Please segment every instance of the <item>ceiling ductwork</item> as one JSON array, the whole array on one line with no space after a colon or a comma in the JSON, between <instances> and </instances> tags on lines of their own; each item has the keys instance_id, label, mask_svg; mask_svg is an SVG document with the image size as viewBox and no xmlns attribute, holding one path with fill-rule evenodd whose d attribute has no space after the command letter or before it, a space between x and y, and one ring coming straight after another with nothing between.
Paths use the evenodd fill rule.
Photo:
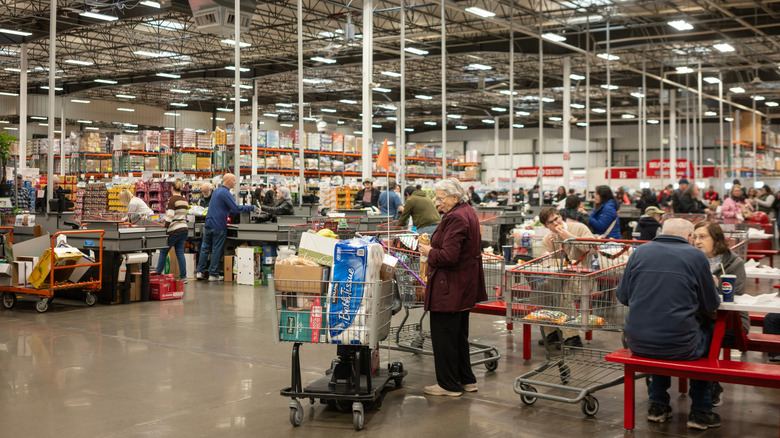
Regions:
<instances>
[{"instance_id":1,"label":"ceiling ductwork","mask_svg":"<svg viewBox=\"0 0 780 438\"><path fill-rule=\"evenodd\" d=\"M192 10L193 16L197 29L204 32L221 35L233 35L235 31L234 27L235 21L235 17L234 2L229 0L189 0L189 4ZM256 6L256 2L251 0L241 0L240 5L240 28L241 32L248 32L250 28Z\"/></svg>"}]
</instances>

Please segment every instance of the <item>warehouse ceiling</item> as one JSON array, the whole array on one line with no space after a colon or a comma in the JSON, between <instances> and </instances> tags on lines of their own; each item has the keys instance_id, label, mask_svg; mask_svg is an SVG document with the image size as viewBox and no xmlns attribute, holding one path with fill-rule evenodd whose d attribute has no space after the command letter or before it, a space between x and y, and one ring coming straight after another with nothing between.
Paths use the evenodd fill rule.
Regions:
<instances>
[{"instance_id":1,"label":"warehouse ceiling","mask_svg":"<svg viewBox=\"0 0 780 438\"><path fill-rule=\"evenodd\" d=\"M482 0L431 2L413 0L405 3L406 47L423 51L406 54L407 127L419 131L441 129L441 6L445 6L447 43L447 113L461 117L447 119L452 126L485 127L483 120L501 116L500 125L508 126L509 105L515 106L515 124L538 127L540 60L542 65L545 124L556 125L562 113L563 58L571 57L573 80L572 117L584 122L586 94L590 96L591 124L605 123L608 94L611 100L611 117L615 123L636 123L638 95L647 96L647 119L660 119L659 77L666 77L665 91L675 86L699 87L697 73L678 74L678 67L702 68L704 78L723 77L725 98L741 106L771 115L780 97L780 0L609 1L605 0L540 1ZM190 4L181 0L164 1L158 9L152 1L57 1L56 80L57 94L73 99L104 99L128 102L115 95L133 95L132 103L167 108L214 112L218 108L232 108L234 65L233 36L210 33L197 27ZM341 102L361 99L363 5L358 1L303 0L305 115L359 123L361 105ZM293 0L250 3L251 24L240 40L251 45L241 50L242 99L251 100L253 79L257 81L261 114L274 113L287 120L297 119L297 3ZM47 94L50 2L5 0L0 2L0 28L32 34L24 36L0 32L0 92L19 92L20 52L25 42L28 51L29 93ZM374 80L380 90L374 92L374 122L387 131L395 131L394 110L400 100L400 79L382 72L400 72L401 1L374 1ZM718 111L718 83L704 82L704 110ZM514 31L514 100L509 97L510 23ZM86 11L117 17L110 22L81 15ZM540 56L539 34L551 34L566 40L555 42L544 39ZM496 14L488 19L465 10L474 7ZM679 30L668 23L683 20L692 28ZM584 79L588 59L590 64L590 89ZM317 57L336 61L333 65L311 59ZM681 92L680 96L690 96L692 104L697 100L694 93ZM242 113L250 114L249 103L243 103ZM94 80L114 80L116 84L101 83ZM733 87L742 87L745 92L731 92ZM618 87L607 92L606 84ZM607 52L614 60L605 60Z\"/></svg>"}]
</instances>

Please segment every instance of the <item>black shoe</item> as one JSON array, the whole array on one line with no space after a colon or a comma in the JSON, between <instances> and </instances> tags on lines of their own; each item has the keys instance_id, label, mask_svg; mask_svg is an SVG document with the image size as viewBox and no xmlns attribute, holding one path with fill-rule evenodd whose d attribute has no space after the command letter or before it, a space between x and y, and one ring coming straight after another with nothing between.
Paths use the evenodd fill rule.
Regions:
<instances>
[{"instance_id":1,"label":"black shoe","mask_svg":"<svg viewBox=\"0 0 780 438\"><path fill-rule=\"evenodd\" d=\"M652 422L661 423L665 422L667 419L672 417L672 410L671 406L658 403L651 402L649 407L648 412L647 420Z\"/></svg>"},{"instance_id":2,"label":"black shoe","mask_svg":"<svg viewBox=\"0 0 780 438\"><path fill-rule=\"evenodd\" d=\"M559 331L555 330L546 336L548 345L551 345L560 343L560 340ZM544 339L540 339L537 344L541 346L545 345Z\"/></svg>"},{"instance_id":3,"label":"black shoe","mask_svg":"<svg viewBox=\"0 0 780 438\"><path fill-rule=\"evenodd\" d=\"M780 363L780 354L769 354L768 357L768 362L773 363Z\"/></svg>"},{"instance_id":4,"label":"black shoe","mask_svg":"<svg viewBox=\"0 0 780 438\"><path fill-rule=\"evenodd\" d=\"M718 382L714 382L712 389L712 406L717 407L722 406L723 402L723 398L722 396L723 392L723 388Z\"/></svg>"},{"instance_id":5,"label":"black shoe","mask_svg":"<svg viewBox=\"0 0 780 438\"><path fill-rule=\"evenodd\" d=\"M719 415L712 412L708 412L692 411L688 417L687 427L692 429L705 430L711 428L720 427L721 423Z\"/></svg>"},{"instance_id":6,"label":"black shoe","mask_svg":"<svg viewBox=\"0 0 780 438\"><path fill-rule=\"evenodd\" d=\"M574 336L564 340L563 345L567 347L583 347L583 344L581 340L580 336Z\"/></svg>"}]
</instances>

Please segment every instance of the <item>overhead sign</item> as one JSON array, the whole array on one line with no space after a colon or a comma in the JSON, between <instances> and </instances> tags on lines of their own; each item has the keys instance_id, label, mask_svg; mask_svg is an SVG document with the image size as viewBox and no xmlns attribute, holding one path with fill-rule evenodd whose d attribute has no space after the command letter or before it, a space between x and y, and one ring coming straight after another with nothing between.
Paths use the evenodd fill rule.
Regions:
<instances>
[{"instance_id":1,"label":"overhead sign","mask_svg":"<svg viewBox=\"0 0 780 438\"><path fill-rule=\"evenodd\" d=\"M516 169L516 177L523 178L534 178L538 176L539 172L539 167L520 167ZM542 177L563 177L564 173L563 167L557 166L546 166L542 168Z\"/></svg>"},{"instance_id":2,"label":"overhead sign","mask_svg":"<svg viewBox=\"0 0 780 438\"><path fill-rule=\"evenodd\" d=\"M676 161L675 178L692 177L694 173L693 163L686 159L677 159ZM661 167L661 163L660 159L654 159L648 161L646 164L646 169L647 177L652 178L656 178L661 177L660 169ZM669 178L670 160L668 159L664 159L664 177Z\"/></svg>"},{"instance_id":3,"label":"overhead sign","mask_svg":"<svg viewBox=\"0 0 780 438\"><path fill-rule=\"evenodd\" d=\"M639 177L640 169L639 167L631 167L629 168L612 168L605 171L605 178L624 179L636 179ZM611 177L610 174L610 169L611 171Z\"/></svg>"}]
</instances>

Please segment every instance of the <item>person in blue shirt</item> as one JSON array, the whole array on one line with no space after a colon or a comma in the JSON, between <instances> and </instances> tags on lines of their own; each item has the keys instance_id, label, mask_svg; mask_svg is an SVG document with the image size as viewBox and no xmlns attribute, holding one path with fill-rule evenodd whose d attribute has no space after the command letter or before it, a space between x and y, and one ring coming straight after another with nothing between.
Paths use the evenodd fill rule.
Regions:
<instances>
[{"instance_id":1,"label":"person in blue shirt","mask_svg":"<svg viewBox=\"0 0 780 438\"><path fill-rule=\"evenodd\" d=\"M401 190L394 179L390 179L388 185L388 189L380 194L378 201L381 216L392 216L393 220L397 220L399 212L403 210L403 204L398 193Z\"/></svg>"},{"instance_id":2,"label":"person in blue shirt","mask_svg":"<svg viewBox=\"0 0 780 438\"><path fill-rule=\"evenodd\" d=\"M205 227L203 239L200 250L196 278L203 279L208 275L208 281L218 281L223 280L224 276L219 275L218 267L222 258L227 231L227 219L230 214L251 212L259 209L253 206L241 206L237 205L230 191L237 183L235 175L229 173L224 175L222 185L212 193L205 222Z\"/></svg>"},{"instance_id":3,"label":"person in blue shirt","mask_svg":"<svg viewBox=\"0 0 780 438\"><path fill-rule=\"evenodd\" d=\"M613 238L620 239L620 224L618 216L618 208L611 189L605 185L597 186L594 196L596 206L590 215L589 224L594 235L601 236L605 239Z\"/></svg>"}]
</instances>

